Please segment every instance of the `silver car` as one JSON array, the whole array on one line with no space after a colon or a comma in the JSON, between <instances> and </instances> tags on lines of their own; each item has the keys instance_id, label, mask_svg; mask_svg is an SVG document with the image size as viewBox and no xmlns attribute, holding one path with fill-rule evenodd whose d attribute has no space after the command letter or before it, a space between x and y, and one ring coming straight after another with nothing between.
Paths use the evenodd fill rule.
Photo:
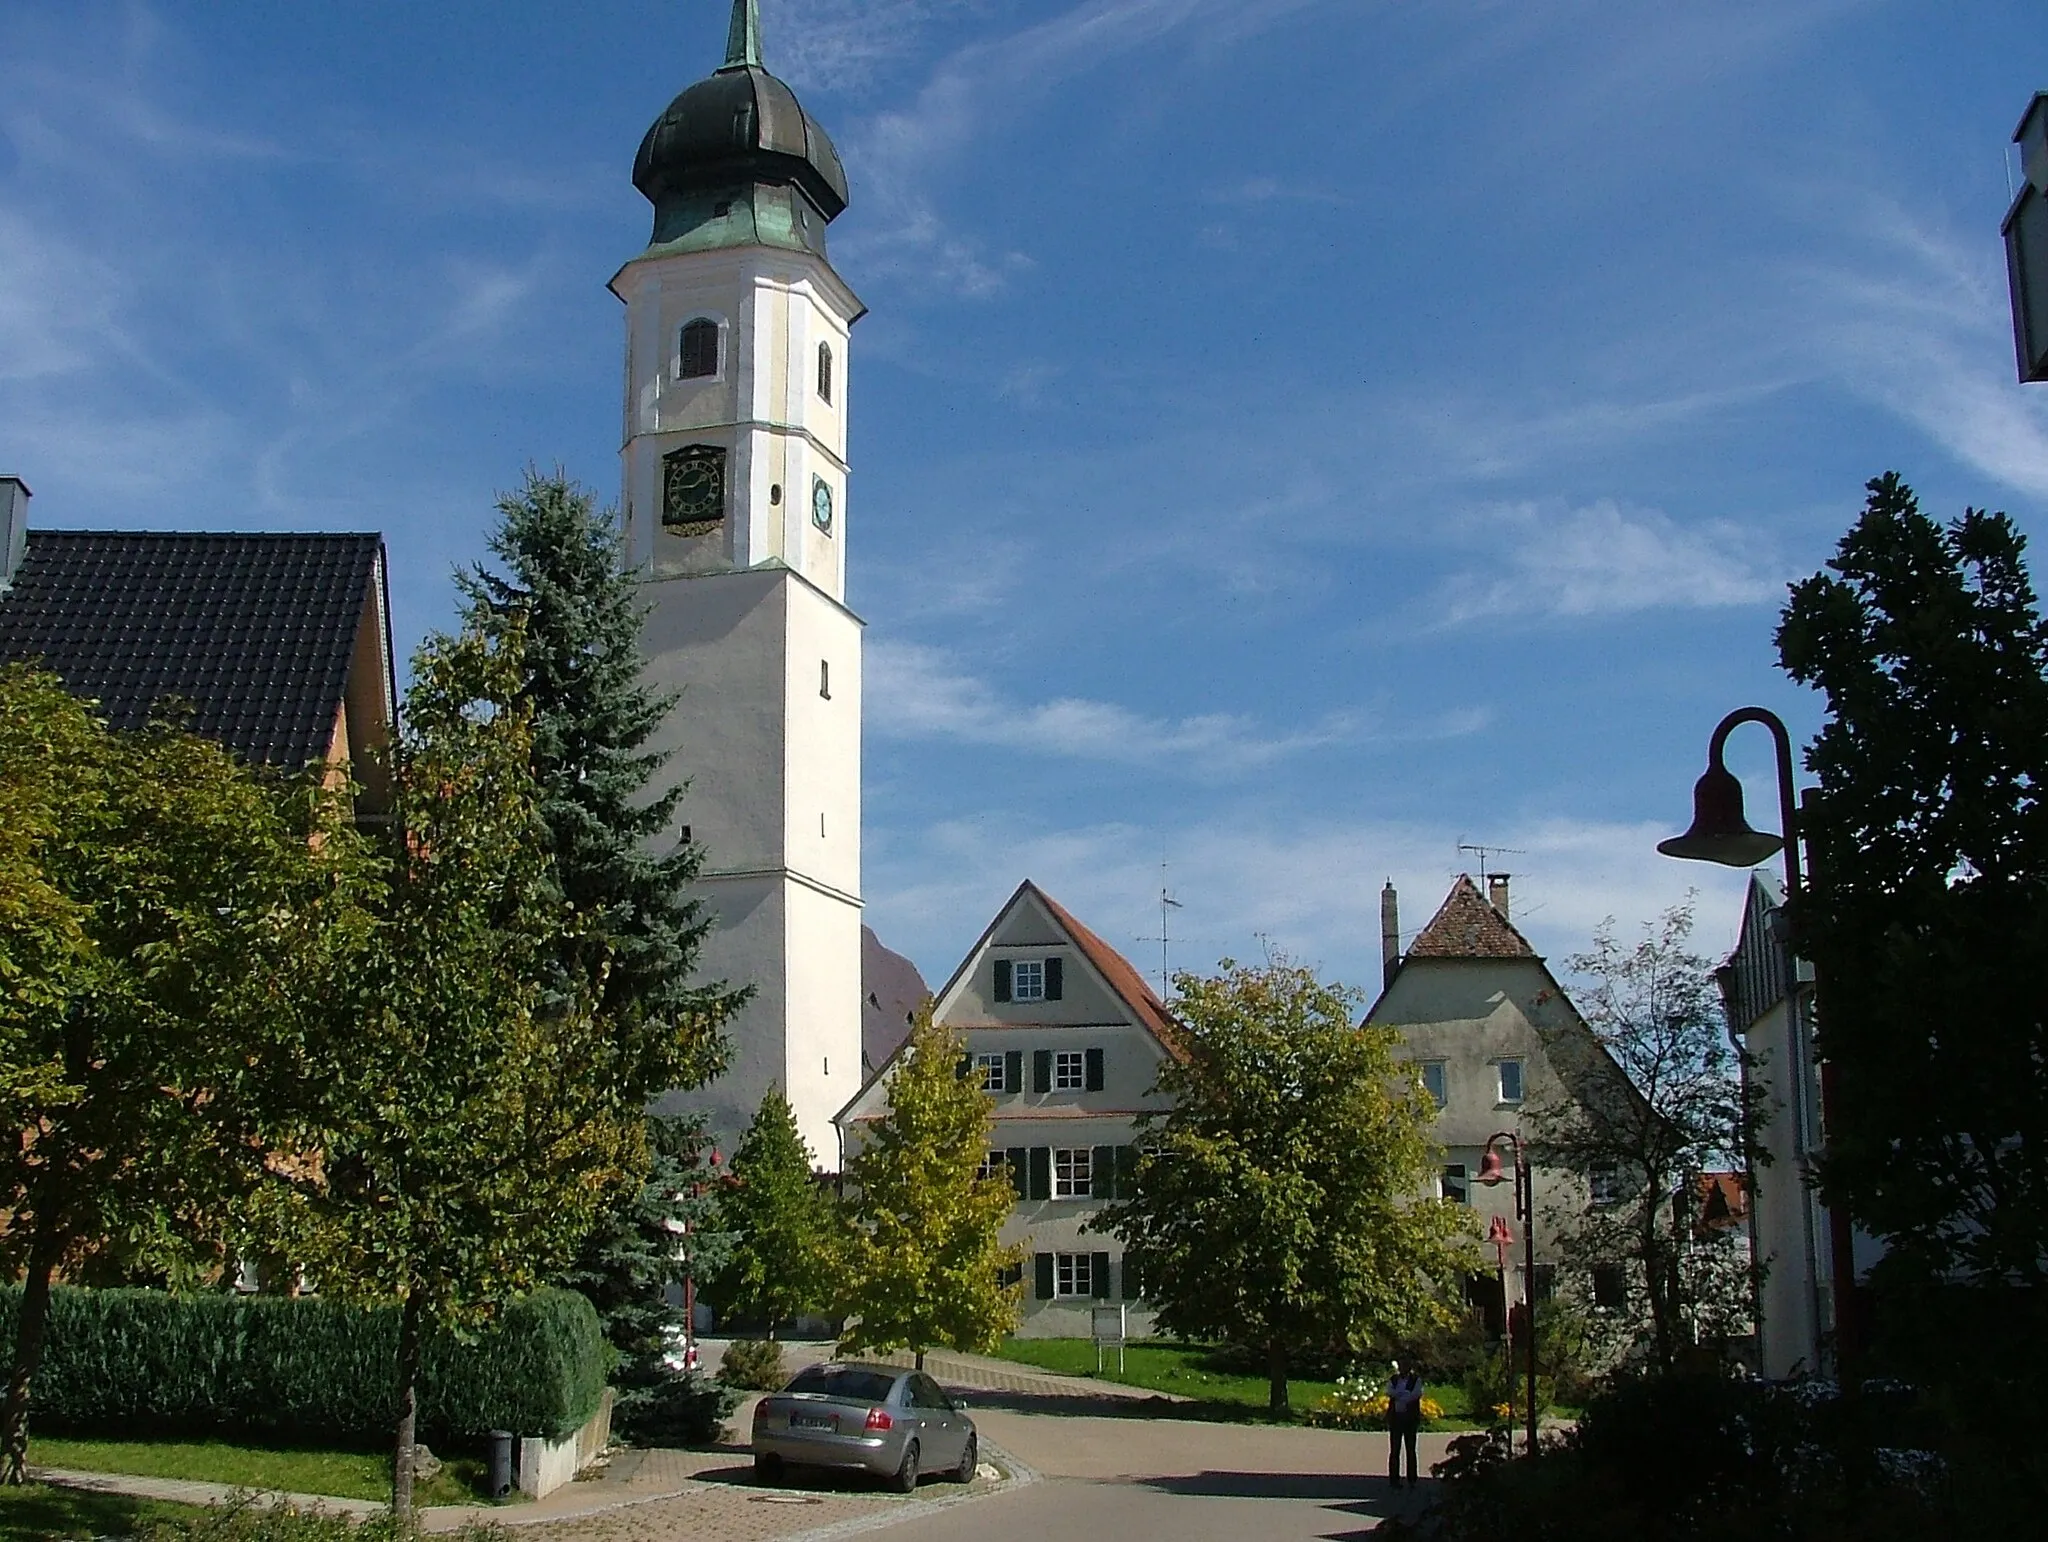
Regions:
<instances>
[{"instance_id":1,"label":"silver car","mask_svg":"<svg viewBox=\"0 0 2048 1542\"><path fill-rule=\"evenodd\" d=\"M862 1470L889 1479L896 1492L913 1492L923 1471L938 1471L958 1482L972 1481L979 1462L978 1437L972 1421L927 1374L884 1365L835 1361L804 1369L781 1391L764 1397L754 1410L751 1441L758 1481L778 1482L786 1467L798 1465Z\"/></svg>"}]
</instances>

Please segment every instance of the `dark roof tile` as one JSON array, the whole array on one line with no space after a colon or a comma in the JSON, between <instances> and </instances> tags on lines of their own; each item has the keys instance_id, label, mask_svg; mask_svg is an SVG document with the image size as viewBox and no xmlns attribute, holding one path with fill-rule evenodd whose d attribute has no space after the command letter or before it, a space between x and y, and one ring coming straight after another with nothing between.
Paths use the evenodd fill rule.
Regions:
<instances>
[{"instance_id":1,"label":"dark roof tile","mask_svg":"<svg viewBox=\"0 0 2048 1542\"><path fill-rule=\"evenodd\" d=\"M1479 892L1467 875L1460 875L1436 915L1414 939L1405 956L1450 959L1536 957L1526 939Z\"/></svg>"}]
</instances>

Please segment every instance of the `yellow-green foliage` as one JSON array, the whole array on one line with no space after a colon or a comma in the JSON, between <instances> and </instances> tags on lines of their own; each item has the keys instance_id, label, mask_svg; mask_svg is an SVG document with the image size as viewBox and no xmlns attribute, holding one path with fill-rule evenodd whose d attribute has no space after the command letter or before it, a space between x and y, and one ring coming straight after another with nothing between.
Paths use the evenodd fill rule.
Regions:
<instances>
[{"instance_id":1,"label":"yellow-green foliage","mask_svg":"<svg viewBox=\"0 0 2048 1542\"><path fill-rule=\"evenodd\" d=\"M850 1169L854 1190L840 1310L852 1319L842 1343L850 1350L945 1347L991 1352L1018 1322L1020 1286L1000 1283L1004 1271L1022 1262L1022 1249L1000 1245L999 1234L1015 1203L1007 1175L976 1176L988 1148L992 1100L975 1079L960 1074L961 1045L955 1036L932 1018L932 1001L925 999L889 1087L890 1111L872 1126Z\"/></svg>"},{"instance_id":2,"label":"yellow-green foliage","mask_svg":"<svg viewBox=\"0 0 2048 1542\"><path fill-rule=\"evenodd\" d=\"M1307 1413L1307 1423L1324 1427L1354 1429L1385 1429L1391 1404L1388 1393L1371 1380L1361 1377L1341 1377L1333 1390L1315 1403ZM1420 1401L1421 1418L1426 1422L1441 1420L1445 1411L1435 1399L1425 1396Z\"/></svg>"}]
</instances>

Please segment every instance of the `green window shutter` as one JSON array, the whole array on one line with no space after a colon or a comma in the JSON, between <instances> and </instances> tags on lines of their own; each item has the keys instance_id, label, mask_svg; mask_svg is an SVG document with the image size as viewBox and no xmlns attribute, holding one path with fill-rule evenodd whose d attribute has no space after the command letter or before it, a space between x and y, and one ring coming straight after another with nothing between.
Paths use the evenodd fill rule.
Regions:
<instances>
[{"instance_id":1,"label":"green window shutter","mask_svg":"<svg viewBox=\"0 0 2048 1542\"><path fill-rule=\"evenodd\" d=\"M1085 1051L1085 1090L1097 1092L1104 1090L1105 1077L1104 1073L1105 1051L1100 1048L1090 1048Z\"/></svg>"},{"instance_id":2,"label":"green window shutter","mask_svg":"<svg viewBox=\"0 0 2048 1542\"><path fill-rule=\"evenodd\" d=\"M1011 964L1008 960L996 960L993 967L993 995L996 1002L1008 1002L1012 999Z\"/></svg>"},{"instance_id":3,"label":"green window shutter","mask_svg":"<svg viewBox=\"0 0 2048 1542\"><path fill-rule=\"evenodd\" d=\"M1051 1300L1054 1295L1054 1255L1048 1252L1039 1252L1034 1255L1035 1297L1040 1300Z\"/></svg>"},{"instance_id":4,"label":"green window shutter","mask_svg":"<svg viewBox=\"0 0 2048 1542\"><path fill-rule=\"evenodd\" d=\"M1137 1197L1137 1171L1139 1159L1138 1147L1127 1145L1116 1148L1116 1192L1119 1199L1131 1199Z\"/></svg>"},{"instance_id":5,"label":"green window shutter","mask_svg":"<svg viewBox=\"0 0 2048 1542\"><path fill-rule=\"evenodd\" d=\"M972 1053L963 1053L956 1065L956 1078L965 1079L971 1074L974 1064Z\"/></svg>"},{"instance_id":6,"label":"green window shutter","mask_svg":"<svg viewBox=\"0 0 2048 1542\"><path fill-rule=\"evenodd\" d=\"M1116 1148L1112 1146L1098 1146L1093 1148L1091 1156L1091 1197L1098 1199L1114 1199L1122 1197L1116 1185Z\"/></svg>"},{"instance_id":7,"label":"green window shutter","mask_svg":"<svg viewBox=\"0 0 2048 1542\"><path fill-rule=\"evenodd\" d=\"M1029 1149L1029 1198L1035 1200L1046 1200L1051 1198L1051 1147L1034 1147Z\"/></svg>"},{"instance_id":8,"label":"green window shutter","mask_svg":"<svg viewBox=\"0 0 2048 1542\"><path fill-rule=\"evenodd\" d=\"M1023 1055L1021 1051L1007 1051L1004 1060L1004 1089L1011 1094L1023 1091Z\"/></svg>"},{"instance_id":9,"label":"green window shutter","mask_svg":"<svg viewBox=\"0 0 2048 1542\"><path fill-rule=\"evenodd\" d=\"M1091 1254L1091 1284L1093 1297L1107 1299L1112 1296L1111 1255L1105 1251Z\"/></svg>"},{"instance_id":10,"label":"green window shutter","mask_svg":"<svg viewBox=\"0 0 2048 1542\"><path fill-rule=\"evenodd\" d=\"M1005 1153L1010 1179L1018 1199L1027 1198L1028 1180L1027 1172L1028 1158L1028 1148L1007 1148Z\"/></svg>"},{"instance_id":11,"label":"green window shutter","mask_svg":"<svg viewBox=\"0 0 2048 1542\"><path fill-rule=\"evenodd\" d=\"M1033 1052L1033 1092L1041 1094L1052 1091L1052 1077L1053 1055L1051 1050L1038 1050Z\"/></svg>"},{"instance_id":12,"label":"green window shutter","mask_svg":"<svg viewBox=\"0 0 2048 1542\"><path fill-rule=\"evenodd\" d=\"M1142 1267L1142 1255L1127 1250L1119 1264L1122 1288L1121 1300L1136 1301L1144 1299L1144 1287Z\"/></svg>"},{"instance_id":13,"label":"green window shutter","mask_svg":"<svg viewBox=\"0 0 2048 1542\"><path fill-rule=\"evenodd\" d=\"M1059 957L1048 957L1044 962L1043 982L1044 986L1044 999L1051 1001L1061 1000L1063 992L1063 959Z\"/></svg>"}]
</instances>

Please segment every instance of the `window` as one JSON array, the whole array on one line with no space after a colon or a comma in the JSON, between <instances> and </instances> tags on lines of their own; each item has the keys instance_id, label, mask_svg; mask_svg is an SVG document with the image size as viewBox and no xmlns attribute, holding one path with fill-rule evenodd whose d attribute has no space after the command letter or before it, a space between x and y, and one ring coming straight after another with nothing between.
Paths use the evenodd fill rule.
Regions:
<instances>
[{"instance_id":1,"label":"window","mask_svg":"<svg viewBox=\"0 0 2048 1542\"><path fill-rule=\"evenodd\" d=\"M976 1171L976 1180L983 1181L1000 1178L1007 1182L1009 1178L1009 1168L1005 1150L998 1148L986 1151Z\"/></svg>"},{"instance_id":2,"label":"window","mask_svg":"<svg viewBox=\"0 0 2048 1542\"><path fill-rule=\"evenodd\" d=\"M978 1073L982 1090L997 1093L1018 1090L1007 1086L1005 1074L1006 1064L1004 1055L1000 1053L983 1053L974 1056L974 1070Z\"/></svg>"},{"instance_id":3,"label":"window","mask_svg":"<svg viewBox=\"0 0 2048 1542\"><path fill-rule=\"evenodd\" d=\"M1057 1051L1054 1058L1054 1091L1078 1091L1084 1089L1086 1082L1086 1057L1083 1051Z\"/></svg>"},{"instance_id":4,"label":"window","mask_svg":"<svg viewBox=\"0 0 2048 1542\"><path fill-rule=\"evenodd\" d=\"M1094 1286L1091 1255L1086 1253L1060 1253L1054 1255L1055 1297L1087 1297L1094 1295Z\"/></svg>"},{"instance_id":5,"label":"window","mask_svg":"<svg viewBox=\"0 0 2048 1542\"><path fill-rule=\"evenodd\" d=\"M1609 1206L1621 1203L1629 1196L1621 1169L1616 1164L1606 1163L1594 1167L1590 1174L1591 1201L1594 1205Z\"/></svg>"},{"instance_id":6,"label":"window","mask_svg":"<svg viewBox=\"0 0 2048 1542\"><path fill-rule=\"evenodd\" d=\"M1054 1148L1053 1153L1053 1199L1089 1198L1092 1193L1092 1148Z\"/></svg>"},{"instance_id":7,"label":"window","mask_svg":"<svg viewBox=\"0 0 2048 1542\"><path fill-rule=\"evenodd\" d=\"M1043 962L1036 960L1019 960L1013 962L1011 983L1013 998L1018 1001L1036 1001L1045 999Z\"/></svg>"},{"instance_id":8,"label":"window","mask_svg":"<svg viewBox=\"0 0 2048 1542\"><path fill-rule=\"evenodd\" d=\"M680 333L678 376L684 379L715 377L719 372L719 324L708 318L698 317L685 324Z\"/></svg>"},{"instance_id":9,"label":"window","mask_svg":"<svg viewBox=\"0 0 2048 1542\"><path fill-rule=\"evenodd\" d=\"M1466 1164L1445 1164L1440 1173L1439 1198L1458 1204L1470 1203Z\"/></svg>"},{"instance_id":10,"label":"window","mask_svg":"<svg viewBox=\"0 0 2048 1542\"><path fill-rule=\"evenodd\" d=\"M709 445L688 445L665 454L662 460L662 526L667 533L688 537L715 531L726 515L726 451L721 447Z\"/></svg>"},{"instance_id":11,"label":"window","mask_svg":"<svg viewBox=\"0 0 2048 1542\"><path fill-rule=\"evenodd\" d=\"M825 402L831 403L833 392L833 355L829 343L821 343L818 350L817 383L817 393Z\"/></svg>"},{"instance_id":12,"label":"window","mask_svg":"<svg viewBox=\"0 0 2048 1542\"><path fill-rule=\"evenodd\" d=\"M1623 1266L1616 1264L1601 1264L1593 1268L1593 1295L1595 1308L1605 1311L1619 1311L1625 1309L1627 1297L1626 1276Z\"/></svg>"},{"instance_id":13,"label":"window","mask_svg":"<svg viewBox=\"0 0 2048 1542\"><path fill-rule=\"evenodd\" d=\"M1038 960L997 959L992 963L993 999L999 1003L1017 1001L1061 1001L1063 994L1063 960L1057 956Z\"/></svg>"},{"instance_id":14,"label":"window","mask_svg":"<svg viewBox=\"0 0 2048 1542\"><path fill-rule=\"evenodd\" d=\"M820 665L820 680L819 693L822 699L831 700L829 661L821 660Z\"/></svg>"},{"instance_id":15,"label":"window","mask_svg":"<svg viewBox=\"0 0 2048 1542\"><path fill-rule=\"evenodd\" d=\"M1506 1104L1523 1102L1524 1092L1523 1062L1518 1059L1496 1061L1498 1080L1498 1102Z\"/></svg>"},{"instance_id":16,"label":"window","mask_svg":"<svg viewBox=\"0 0 2048 1542\"><path fill-rule=\"evenodd\" d=\"M1439 1110L1446 1105L1445 1061L1424 1061L1420 1066L1422 1084Z\"/></svg>"}]
</instances>

